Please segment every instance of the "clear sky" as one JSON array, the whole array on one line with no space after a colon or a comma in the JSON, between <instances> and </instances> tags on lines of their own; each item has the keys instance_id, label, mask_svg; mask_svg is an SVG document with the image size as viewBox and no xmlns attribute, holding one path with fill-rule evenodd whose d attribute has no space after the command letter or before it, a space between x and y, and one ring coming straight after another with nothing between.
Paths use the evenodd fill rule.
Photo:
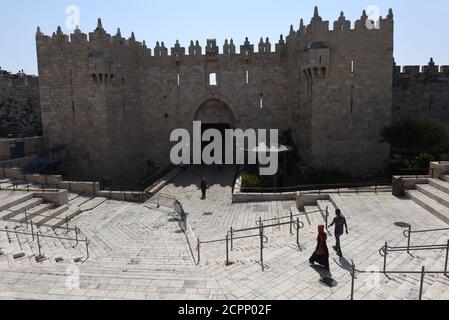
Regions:
<instances>
[{"instance_id":1,"label":"clear sky","mask_svg":"<svg viewBox=\"0 0 449 320\"><path fill-rule=\"evenodd\" d=\"M101 17L106 31L115 35L117 27L121 28L122 36L129 37L133 30L138 41L146 40L148 46L153 48L157 40L163 41L171 48L177 39L187 48L191 39L199 40L203 47L207 38L216 38L221 47L225 38L234 38L236 45L240 45L247 35L255 45L259 42L261 36L269 37L273 45L279 38L280 34L287 34L292 23L298 29L300 17L309 22L315 5L319 6L321 15L325 20L334 21L342 9L352 22L360 17L362 10L371 5L377 6L382 16L386 15L390 6L395 12L395 55L397 63L403 65L426 64L432 55L437 63L449 65L449 0L373 0L369 1L357 0L336 1L324 0L309 1L305 0L162 0L42 0L38 1L24 0L0 0L0 66L4 69L15 72L22 69L29 74L37 74L35 42L36 27L39 25L44 33L51 35L60 24L66 34L72 32L65 26L69 15L65 13L67 6L76 5L81 13L79 23L83 33L91 32L96 26L97 18Z\"/></svg>"}]
</instances>

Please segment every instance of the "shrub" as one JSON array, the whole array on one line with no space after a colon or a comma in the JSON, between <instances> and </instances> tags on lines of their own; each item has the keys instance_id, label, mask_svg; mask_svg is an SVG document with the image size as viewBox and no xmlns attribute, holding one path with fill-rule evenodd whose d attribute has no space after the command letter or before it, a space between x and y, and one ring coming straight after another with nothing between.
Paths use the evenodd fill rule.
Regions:
<instances>
[{"instance_id":1,"label":"shrub","mask_svg":"<svg viewBox=\"0 0 449 320\"><path fill-rule=\"evenodd\" d=\"M430 166L430 162L434 161L435 159L436 158L432 155L427 153L421 153L416 157L415 164L415 168L421 168L419 169L429 168Z\"/></svg>"},{"instance_id":2,"label":"shrub","mask_svg":"<svg viewBox=\"0 0 449 320\"><path fill-rule=\"evenodd\" d=\"M449 131L446 126L428 119L418 119L416 120L407 120L395 123L383 130L382 135L385 141L389 143L394 151L398 152L405 156L410 160L416 157L417 154L424 153L441 152L445 147L445 145L449 139Z\"/></svg>"},{"instance_id":3,"label":"shrub","mask_svg":"<svg viewBox=\"0 0 449 320\"><path fill-rule=\"evenodd\" d=\"M271 176L261 176L256 173L242 173L242 189L249 188L273 188L273 177Z\"/></svg>"},{"instance_id":4,"label":"shrub","mask_svg":"<svg viewBox=\"0 0 449 320\"><path fill-rule=\"evenodd\" d=\"M245 173L243 174L242 175L242 188L260 188L261 186L261 181L258 175L257 174L253 174Z\"/></svg>"}]
</instances>

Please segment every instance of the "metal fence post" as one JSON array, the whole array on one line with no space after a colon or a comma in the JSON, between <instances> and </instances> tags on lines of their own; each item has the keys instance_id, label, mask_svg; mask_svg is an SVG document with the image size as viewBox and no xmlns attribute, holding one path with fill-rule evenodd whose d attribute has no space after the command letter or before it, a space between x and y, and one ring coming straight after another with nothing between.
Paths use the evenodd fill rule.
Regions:
<instances>
[{"instance_id":1,"label":"metal fence post","mask_svg":"<svg viewBox=\"0 0 449 320\"><path fill-rule=\"evenodd\" d=\"M230 265L229 260L229 235L226 235L226 266L229 266Z\"/></svg>"},{"instance_id":2,"label":"metal fence post","mask_svg":"<svg viewBox=\"0 0 449 320\"><path fill-rule=\"evenodd\" d=\"M422 267L421 278L420 285L419 300L422 300L423 292L424 281L425 275L425 268L424 266Z\"/></svg>"},{"instance_id":3,"label":"metal fence post","mask_svg":"<svg viewBox=\"0 0 449 320\"><path fill-rule=\"evenodd\" d=\"M329 208L330 207L326 206L326 222L325 220L326 224L326 229L328 229L328 224L329 212Z\"/></svg>"},{"instance_id":4,"label":"metal fence post","mask_svg":"<svg viewBox=\"0 0 449 320\"><path fill-rule=\"evenodd\" d=\"M5 228L8 240L9 243L12 243L12 240L10 239L9 230L7 226Z\"/></svg>"},{"instance_id":5,"label":"metal fence post","mask_svg":"<svg viewBox=\"0 0 449 320\"><path fill-rule=\"evenodd\" d=\"M35 240L34 233L33 221L31 219L30 221L32 236L32 241L34 241Z\"/></svg>"},{"instance_id":6,"label":"metal fence post","mask_svg":"<svg viewBox=\"0 0 449 320\"><path fill-rule=\"evenodd\" d=\"M39 256L41 256L41 250L40 241L39 232L37 232L37 238L38 248Z\"/></svg>"},{"instance_id":7,"label":"metal fence post","mask_svg":"<svg viewBox=\"0 0 449 320\"><path fill-rule=\"evenodd\" d=\"M446 253L445 268L445 272L444 274L447 278L448 276L448 268L449 252L449 239L447 243Z\"/></svg>"},{"instance_id":8,"label":"metal fence post","mask_svg":"<svg viewBox=\"0 0 449 320\"><path fill-rule=\"evenodd\" d=\"M263 258L264 240L263 242L264 232L264 227L263 223L261 223L260 228L260 250L261 260L262 272L266 271L265 270Z\"/></svg>"},{"instance_id":9,"label":"metal fence post","mask_svg":"<svg viewBox=\"0 0 449 320\"><path fill-rule=\"evenodd\" d=\"M87 236L86 238L85 242L86 240L86 245L87 259L89 259L89 255L90 257L89 252L89 242Z\"/></svg>"},{"instance_id":10,"label":"metal fence post","mask_svg":"<svg viewBox=\"0 0 449 320\"><path fill-rule=\"evenodd\" d=\"M27 210L24 210L25 218L26 225L26 229L28 229L28 225L29 227L28 222Z\"/></svg>"},{"instance_id":11,"label":"metal fence post","mask_svg":"<svg viewBox=\"0 0 449 320\"><path fill-rule=\"evenodd\" d=\"M231 251L233 251L233 229L231 226L230 230L231 244Z\"/></svg>"},{"instance_id":12,"label":"metal fence post","mask_svg":"<svg viewBox=\"0 0 449 320\"><path fill-rule=\"evenodd\" d=\"M201 256L200 252L201 248L201 243L199 237L197 240L197 262L199 266L200 262Z\"/></svg>"},{"instance_id":13,"label":"metal fence post","mask_svg":"<svg viewBox=\"0 0 449 320\"><path fill-rule=\"evenodd\" d=\"M297 223L296 221L297 229L297 245L300 246L300 234L299 236L300 231L299 233L300 227L300 221L298 217L297 219Z\"/></svg>"},{"instance_id":14,"label":"metal fence post","mask_svg":"<svg viewBox=\"0 0 449 320\"><path fill-rule=\"evenodd\" d=\"M383 273L386 274L387 260L388 248L388 244L386 241L384 249L384 258L383 269Z\"/></svg>"},{"instance_id":15,"label":"metal fence post","mask_svg":"<svg viewBox=\"0 0 449 320\"><path fill-rule=\"evenodd\" d=\"M75 226L75 230L76 240L76 245L77 247L79 243L78 236L78 230L77 226Z\"/></svg>"},{"instance_id":16,"label":"metal fence post","mask_svg":"<svg viewBox=\"0 0 449 320\"><path fill-rule=\"evenodd\" d=\"M293 235L293 229L292 231L293 225L293 213L291 209L290 210L290 234Z\"/></svg>"},{"instance_id":17,"label":"metal fence post","mask_svg":"<svg viewBox=\"0 0 449 320\"><path fill-rule=\"evenodd\" d=\"M66 229L67 233L66 231L67 235L69 232L69 224L68 217L66 214L66 220L65 218L66 225Z\"/></svg>"},{"instance_id":18,"label":"metal fence post","mask_svg":"<svg viewBox=\"0 0 449 320\"><path fill-rule=\"evenodd\" d=\"M408 235L407 251L408 254L410 254L410 250L411 238L411 234L412 230L411 232L412 228L411 225L409 226Z\"/></svg>"},{"instance_id":19,"label":"metal fence post","mask_svg":"<svg viewBox=\"0 0 449 320\"><path fill-rule=\"evenodd\" d=\"M351 272L351 278L352 276L351 283L351 301L354 300L354 295L355 279L355 265L356 264L352 263Z\"/></svg>"}]
</instances>

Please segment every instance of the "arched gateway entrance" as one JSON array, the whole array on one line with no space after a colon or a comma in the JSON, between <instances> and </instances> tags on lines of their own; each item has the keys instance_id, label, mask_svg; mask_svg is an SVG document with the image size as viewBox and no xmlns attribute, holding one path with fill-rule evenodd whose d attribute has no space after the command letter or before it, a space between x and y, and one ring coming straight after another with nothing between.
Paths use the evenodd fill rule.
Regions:
<instances>
[{"instance_id":1,"label":"arched gateway entrance","mask_svg":"<svg viewBox=\"0 0 449 320\"><path fill-rule=\"evenodd\" d=\"M235 119L234 115L232 111L227 104L220 100L215 98L213 98L206 101L199 107L194 116L194 121L201 121L202 125L201 131L202 135L206 130L211 129L215 129L221 132L221 134L224 140L225 134L225 130L229 129L233 129L235 124ZM202 142L202 149L203 149L211 142ZM225 150L223 142L223 161L224 163Z\"/></svg>"}]
</instances>

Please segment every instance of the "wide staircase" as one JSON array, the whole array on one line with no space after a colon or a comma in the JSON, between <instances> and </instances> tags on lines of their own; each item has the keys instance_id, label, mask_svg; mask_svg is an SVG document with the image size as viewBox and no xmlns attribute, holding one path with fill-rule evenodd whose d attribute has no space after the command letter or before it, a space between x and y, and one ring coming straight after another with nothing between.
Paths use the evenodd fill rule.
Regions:
<instances>
[{"instance_id":1,"label":"wide staircase","mask_svg":"<svg viewBox=\"0 0 449 320\"><path fill-rule=\"evenodd\" d=\"M71 264L85 262L89 256L94 258L96 253L92 251L88 252L87 243L91 243L86 236L72 221L82 213L87 213L93 210L105 202L105 198L70 193L68 204L60 205L47 201L31 192L13 190L8 188L11 184L10 179L1 179L0 184L0 247L3 254L0 258L3 262L3 266L11 269L29 267L62 264Z\"/></svg>"},{"instance_id":2,"label":"wide staircase","mask_svg":"<svg viewBox=\"0 0 449 320\"><path fill-rule=\"evenodd\" d=\"M356 274L354 299L379 300L418 300L420 293L422 266L426 272L423 280L422 295L422 300L449 300L449 272L446 276L443 273L446 267L447 256L448 252L446 245L449 240L449 228L442 223L441 225L435 224L434 228L425 226L423 230L418 230L422 221L417 221L409 216L409 220L404 219L412 224L412 232L410 240L410 253L406 250L408 243L407 233L409 229L405 228L388 229L379 231L380 235L384 234L395 240L388 244L389 248L386 261L386 274L382 273L384 260L379 242L368 238L364 239L363 233L355 236L370 245L365 259L360 259L356 255L353 259L357 269L363 272ZM329 201L317 201L319 209L330 211L329 223L331 222L335 209L340 208L344 213L351 212L348 218L350 233L349 237L354 234L353 224L366 223L355 213L350 211L345 200L339 196L331 196ZM421 190L431 187L438 185L446 186L446 182L435 179L429 179L429 185L419 185ZM388 215L381 211L381 219L388 219ZM412 194L421 192L414 189ZM426 196L434 202L433 198ZM347 290L351 291L348 285ZM377 227L372 224L372 228Z\"/></svg>"},{"instance_id":3,"label":"wide staircase","mask_svg":"<svg viewBox=\"0 0 449 320\"><path fill-rule=\"evenodd\" d=\"M428 179L428 184L419 184L416 186L416 190L407 190L406 195L411 199L418 204L443 221L449 224L449 175L445 175L438 179Z\"/></svg>"}]
</instances>

